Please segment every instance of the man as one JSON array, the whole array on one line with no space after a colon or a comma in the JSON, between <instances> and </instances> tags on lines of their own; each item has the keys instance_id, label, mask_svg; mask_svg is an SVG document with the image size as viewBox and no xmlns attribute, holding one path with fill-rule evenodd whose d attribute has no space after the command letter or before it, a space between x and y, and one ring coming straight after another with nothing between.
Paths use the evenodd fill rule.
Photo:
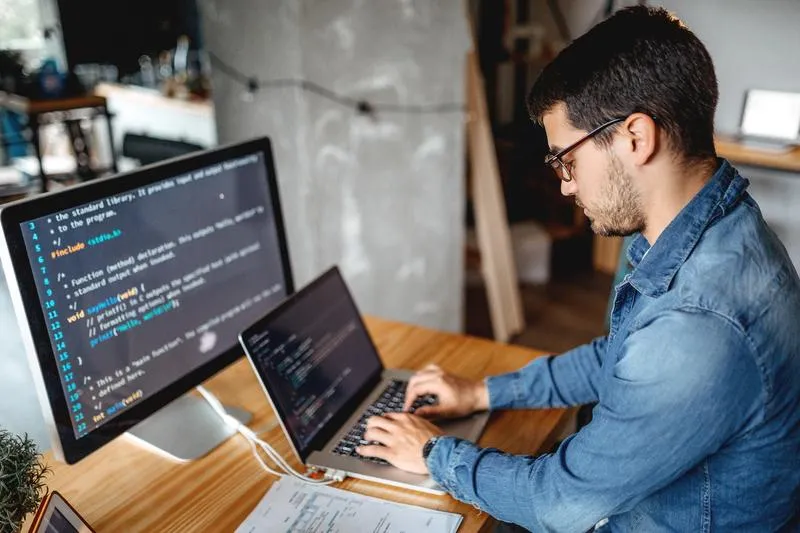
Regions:
<instances>
[{"instance_id":1,"label":"man","mask_svg":"<svg viewBox=\"0 0 800 533\"><path fill-rule=\"evenodd\" d=\"M545 126L552 154L546 159L562 180L562 194L573 196L599 235L636 235L628 251L634 270L617 287L609 335L558 356L538 359L521 370L474 383L429 367L412 378L407 395L438 394L440 404L412 414L400 413L370 420L365 438L384 444L360 448L360 454L386 459L400 468L430 475L457 499L476 505L497 518L536 531L586 531L596 526L601 531L797 531L800 505L800 334L796 331L800 312L800 281L781 243L766 225L755 202L746 192L747 183L728 162L715 158L712 122L719 92L710 56L696 36L662 9L634 7L619 12L567 47L543 72L527 98L531 115ZM514 456L444 435L422 416L457 416L483 409L571 406L598 401L590 423L561 444L555 453L538 457Z\"/></svg>"}]
</instances>

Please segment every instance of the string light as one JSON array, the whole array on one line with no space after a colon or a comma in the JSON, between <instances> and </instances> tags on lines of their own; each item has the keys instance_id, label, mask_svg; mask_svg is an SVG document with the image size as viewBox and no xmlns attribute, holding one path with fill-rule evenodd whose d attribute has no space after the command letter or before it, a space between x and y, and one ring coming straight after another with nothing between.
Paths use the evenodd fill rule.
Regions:
<instances>
[{"instance_id":1,"label":"string light","mask_svg":"<svg viewBox=\"0 0 800 533\"><path fill-rule=\"evenodd\" d=\"M217 71L226 75L233 80L239 83L245 88L247 100L252 101L255 95L261 90L271 88L297 88L312 93L341 105L352 109L359 114L374 117L380 113L417 114L435 114L466 113L466 106L462 103L448 103L413 105L391 104L376 104L364 99L357 99L337 94L333 91L309 80L288 78L284 79L262 80L255 76L249 76L223 61L213 52L207 52L211 64Z\"/></svg>"}]
</instances>

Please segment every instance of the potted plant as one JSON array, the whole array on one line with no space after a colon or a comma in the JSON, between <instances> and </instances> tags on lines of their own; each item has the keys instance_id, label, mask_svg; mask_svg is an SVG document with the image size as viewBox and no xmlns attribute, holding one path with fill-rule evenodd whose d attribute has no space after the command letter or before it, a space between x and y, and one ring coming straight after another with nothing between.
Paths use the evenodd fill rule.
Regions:
<instances>
[{"instance_id":1,"label":"potted plant","mask_svg":"<svg viewBox=\"0 0 800 533\"><path fill-rule=\"evenodd\" d=\"M24 518L30 513L36 511L43 495L47 492L44 480L49 471L42 461L42 454L38 452L35 443L26 436L18 436L0 427L0 533L19 533Z\"/></svg>"}]
</instances>

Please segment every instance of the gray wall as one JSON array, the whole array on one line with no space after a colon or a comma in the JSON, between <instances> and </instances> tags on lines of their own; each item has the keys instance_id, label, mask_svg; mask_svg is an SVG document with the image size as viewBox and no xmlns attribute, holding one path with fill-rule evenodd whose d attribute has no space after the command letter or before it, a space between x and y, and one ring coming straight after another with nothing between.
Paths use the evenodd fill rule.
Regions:
<instances>
[{"instance_id":1,"label":"gray wall","mask_svg":"<svg viewBox=\"0 0 800 533\"><path fill-rule=\"evenodd\" d=\"M294 271L300 286L332 264L340 264L363 312L448 330L460 330L462 321L464 166L464 114L410 115L383 112L374 120L318 96L292 88L264 89L248 102L240 85L216 71L212 80L220 143L266 134L272 136ZM464 60L469 41L462 3L419 0L327 0L208 0L200 2L206 46L237 69L264 79L303 77L339 93L376 103L423 104L464 101Z\"/></svg>"},{"instance_id":2,"label":"gray wall","mask_svg":"<svg viewBox=\"0 0 800 533\"><path fill-rule=\"evenodd\" d=\"M752 88L758 88L793 91L800 91L800 2L793 0L705 0L701 2L689 0L664 0L661 4L678 15L706 45L714 61L720 88L720 98L716 120L718 132L734 132L738 127L745 90Z\"/></svg>"},{"instance_id":3,"label":"gray wall","mask_svg":"<svg viewBox=\"0 0 800 533\"><path fill-rule=\"evenodd\" d=\"M800 92L800 2L796 0L664 0L651 5L661 5L677 15L706 45L713 59L719 83L720 98L715 121L718 133L733 133L738 128L745 91L750 88L760 88ZM751 180L750 192L758 202L767 221L784 243L796 267L800 269L800 174L774 171L737 165L742 174ZM566 0L561 3L573 33L577 35L590 27L593 18L605 2L601 0ZM530 0L543 9L542 0ZM547 22L547 11L538 11ZM631 2L616 1L617 7Z\"/></svg>"},{"instance_id":4,"label":"gray wall","mask_svg":"<svg viewBox=\"0 0 800 533\"><path fill-rule=\"evenodd\" d=\"M745 90L752 88L800 91L800 2L795 0L662 0L647 2L651 5L659 5L674 13L704 42L714 61L720 88L720 98L716 120L718 132L734 132L738 127ZM605 0L564 0L560 3L573 35L577 36L589 29L604 5ZM537 18L546 26L549 35L557 35L544 0L530 0ZM633 0L616 0L615 7L633 4Z\"/></svg>"},{"instance_id":5,"label":"gray wall","mask_svg":"<svg viewBox=\"0 0 800 533\"><path fill-rule=\"evenodd\" d=\"M720 88L720 99L716 117L716 128L719 133L735 132L738 127L745 91L750 88L760 88L800 92L800 3L796 0L705 0L701 2L686 0L668 0L663 2L664 7L673 11L691 28L706 45L714 61ZM800 268L800 175L739 166L740 172L751 180L750 192L758 202L767 221L784 243L796 267Z\"/></svg>"}]
</instances>

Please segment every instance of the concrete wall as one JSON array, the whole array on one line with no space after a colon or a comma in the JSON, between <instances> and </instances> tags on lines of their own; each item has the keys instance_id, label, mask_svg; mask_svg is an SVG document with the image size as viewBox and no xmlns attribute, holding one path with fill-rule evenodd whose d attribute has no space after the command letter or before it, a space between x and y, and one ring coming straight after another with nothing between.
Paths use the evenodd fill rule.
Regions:
<instances>
[{"instance_id":1,"label":"concrete wall","mask_svg":"<svg viewBox=\"0 0 800 533\"><path fill-rule=\"evenodd\" d=\"M317 95L291 88L263 89L249 102L241 86L216 70L212 81L220 143L266 134L273 140L293 267L300 286L332 264L339 263L363 312L449 330L461 329L464 180L464 114L416 115L381 113L373 120ZM340 94L368 100L373 103L408 104L464 102L464 57L469 45L463 3L414 0L331 0L324 2L305 0L200 0L207 48L241 71L263 79L300 78L311 80Z\"/></svg>"},{"instance_id":2,"label":"concrete wall","mask_svg":"<svg viewBox=\"0 0 800 533\"><path fill-rule=\"evenodd\" d=\"M380 114L376 120L358 116L351 110L297 89L267 89L248 102L240 85L217 73L213 81L220 143L266 134L272 137L297 284L303 284L331 264L339 262L364 312L450 330L461 328L464 182L464 114L428 115ZM267 78L308 78L341 94L394 104L464 102L464 59L469 43L461 2L403 1L199 0L208 47L237 68ZM29 432L45 450L49 446L4 280L0 277L0 392L0 426L18 433Z\"/></svg>"}]
</instances>

